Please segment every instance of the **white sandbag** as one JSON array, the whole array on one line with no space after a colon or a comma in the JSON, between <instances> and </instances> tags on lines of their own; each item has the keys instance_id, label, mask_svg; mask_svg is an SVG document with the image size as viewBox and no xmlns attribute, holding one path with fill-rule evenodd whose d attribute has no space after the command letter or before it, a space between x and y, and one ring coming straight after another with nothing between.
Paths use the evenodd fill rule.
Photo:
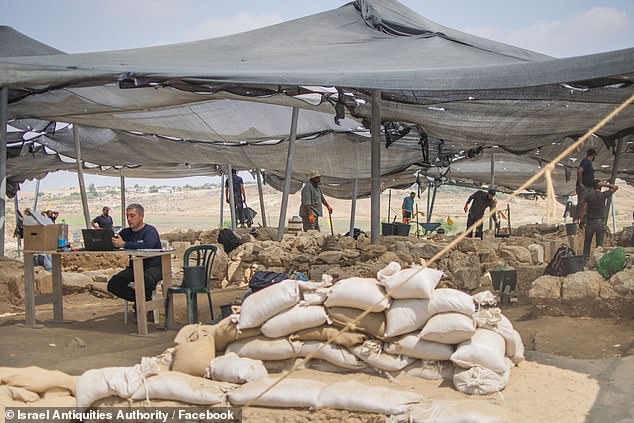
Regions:
<instances>
[{"instance_id":1,"label":"white sandbag","mask_svg":"<svg viewBox=\"0 0 634 423\"><path fill-rule=\"evenodd\" d=\"M299 355L302 357L307 357L311 354L313 358L323 360L340 367L348 369L361 369L367 367L367 364L352 353L344 348L333 344L327 344L317 341L307 341L302 344Z\"/></svg>"},{"instance_id":2,"label":"white sandbag","mask_svg":"<svg viewBox=\"0 0 634 423\"><path fill-rule=\"evenodd\" d=\"M494 294L489 290L483 291L473 295L472 297L475 304L479 306L478 308L485 306L494 306L497 304L497 300ZM488 275L490 281L490 273L487 272L485 275Z\"/></svg>"},{"instance_id":3,"label":"white sandbag","mask_svg":"<svg viewBox=\"0 0 634 423\"><path fill-rule=\"evenodd\" d=\"M351 352L372 367L391 372L401 370L416 360L414 358L403 355L394 355L386 353L382 350L382 343L374 340L369 340L360 345L349 348Z\"/></svg>"},{"instance_id":4,"label":"white sandbag","mask_svg":"<svg viewBox=\"0 0 634 423\"><path fill-rule=\"evenodd\" d=\"M318 404L318 408L328 408L371 413L379 413L387 415L396 415L405 413L422 400L420 395L412 391L400 390L363 384L356 381L346 381L332 384L324 388L319 396Z\"/></svg>"},{"instance_id":5,"label":"white sandbag","mask_svg":"<svg viewBox=\"0 0 634 423\"><path fill-rule=\"evenodd\" d=\"M505 348L504 338L496 332L485 329L477 329L476 332L470 340L461 343L451 357L451 361L458 366L464 368L476 367L477 366L487 368L499 373L503 373L505 369L506 365L504 354Z\"/></svg>"},{"instance_id":6,"label":"white sandbag","mask_svg":"<svg viewBox=\"0 0 634 423\"><path fill-rule=\"evenodd\" d=\"M291 308L281 312L268 320L261 327L261 333L270 338L277 338L287 336L293 333L306 329L320 326L324 324L328 321L328 317L323 306L302 306L298 304Z\"/></svg>"},{"instance_id":7,"label":"white sandbag","mask_svg":"<svg viewBox=\"0 0 634 423\"><path fill-rule=\"evenodd\" d=\"M266 368L261 361L239 356L233 352L229 352L223 356L217 357L211 361L205 375L205 377L215 380L236 383L240 384L258 380L268 377L268 373Z\"/></svg>"},{"instance_id":8,"label":"white sandbag","mask_svg":"<svg viewBox=\"0 0 634 423\"><path fill-rule=\"evenodd\" d=\"M302 293L316 291L321 289L328 288L333 285L333 279L331 275L323 274L320 282L314 281L309 281L297 280L298 286Z\"/></svg>"},{"instance_id":9,"label":"white sandbag","mask_svg":"<svg viewBox=\"0 0 634 423\"><path fill-rule=\"evenodd\" d=\"M452 380L455 367L451 361L440 361L418 360L407 367L397 374L392 376L398 377L405 376L416 377L428 380Z\"/></svg>"},{"instance_id":10,"label":"white sandbag","mask_svg":"<svg viewBox=\"0 0 634 423\"><path fill-rule=\"evenodd\" d=\"M506 367L504 372L500 374L490 369L479 367L474 367L467 369L456 368L454 372L453 381L456 389L464 393L474 395L485 395L501 391L506 387L510 379L510 371L512 364L508 358L505 358L506 363Z\"/></svg>"},{"instance_id":11,"label":"white sandbag","mask_svg":"<svg viewBox=\"0 0 634 423\"><path fill-rule=\"evenodd\" d=\"M440 313L430 318L420 333L420 337L425 340L446 344L458 344L471 338L475 332L475 325L473 319L469 316L459 313Z\"/></svg>"},{"instance_id":12,"label":"white sandbag","mask_svg":"<svg viewBox=\"0 0 634 423\"><path fill-rule=\"evenodd\" d=\"M350 277L352 278L343 279L334 284L329 290L328 297L325 303L326 307L350 307L363 310L368 310L372 312L381 312L390 306L390 300L385 296L385 292L376 279L370 278Z\"/></svg>"},{"instance_id":13,"label":"white sandbag","mask_svg":"<svg viewBox=\"0 0 634 423\"><path fill-rule=\"evenodd\" d=\"M501 422L498 418L488 415L483 415L477 412L469 411L465 410L470 407L465 402L465 400L435 400L429 402L425 401L414 407L408 415L408 423L492 423Z\"/></svg>"},{"instance_id":14,"label":"white sandbag","mask_svg":"<svg viewBox=\"0 0 634 423\"><path fill-rule=\"evenodd\" d=\"M98 369L92 369L83 373L76 382L75 389L76 405L79 411L82 411L89 407L97 400L110 396L117 396L121 398L128 399L135 393L144 382L144 379L156 374L160 371L158 359L143 357L141 363L131 367L110 367Z\"/></svg>"},{"instance_id":15,"label":"white sandbag","mask_svg":"<svg viewBox=\"0 0 634 423\"><path fill-rule=\"evenodd\" d=\"M385 312L386 326L385 337L393 337L419 330L423 327L431 315L428 310L429 299L402 299L400 300L394 300L390 306Z\"/></svg>"},{"instance_id":16,"label":"white sandbag","mask_svg":"<svg viewBox=\"0 0 634 423\"><path fill-rule=\"evenodd\" d=\"M216 382L200 377L193 376L178 372L167 371L148 378L143 385L142 383L138 388L131 396L131 400L144 400L147 398L157 400L168 400L181 401L186 403L204 405L212 405L219 404L225 401L227 391L233 389L233 386L229 384Z\"/></svg>"},{"instance_id":17,"label":"white sandbag","mask_svg":"<svg viewBox=\"0 0 634 423\"><path fill-rule=\"evenodd\" d=\"M382 269L377 272L377 280L382 284L384 281L398 272L402 269L400 263L396 262L390 262L389 264Z\"/></svg>"},{"instance_id":18,"label":"white sandbag","mask_svg":"<svg viewBox=\"0 0 634 423\"><path fill-rule=\"evenodd\" d=\"M428 309L431 315L448 312L452 312L461 313L470 316L475 312L475 303L470 295L458 290L449 288L440 288L434 290L430 300L429 301Z\"/></svg>"},{"instance_id":19,"label":"white sandbag","mask_svg":"<svg viewBox=\"0 0 634 423\"><path fill-rule=\"evenodd\" d=\"M515 357L516 364L520 362L525 358L523 356L524 348L521 337L518 332L514 329L510 320L504 316L499 308L493 308L491 309L481 310L473 315L477 327L492 330L500 334L505 339L505 355L508 357ZM520 349L521 353L517 354Z\"/></svg>"},{"instance_id":20,"label":"white sandbag","mask_svg":"<svg viewBox=\"0 0 634 423\"><path fill-rule=\"evenodd\" d=\"M263 394L261 394L275 383L277 379L267 378L257 381L247 383L238 389L233 391L228 394L228 398L232 405L243 405L249 403L256 406L276 407L285 408L291 407L304 408L316 408L320 394L326 383L314 380L306 379L293 379L287 378L280 381L279 383ZM261 397L256 400L259 395Z\"/></svg>"},{"instance_id":21,"label":"white sandbag","mask_svg":"<svg viewBox=\"0 0 634 423\"><path fill-rule=\"evenodd\" d=\"M318 359L313 359L306 363L304 367L316 370L322 372L339 374L348 373L363 373L370 374L374 376L376 375L376 370L366 366L360 369L350 369L341 367L333 364L327 361Z\"/></svg>"},{"instance_id":22,"label":"white sandbag","mask_svg":"<svg viewBox=\"0 0 634 423\"><path fill-rule=\"evenodd\" d=\"M266 321L277 314L293 306L298 303L300 299L300 295L297 281L289 279L267 287L255 293L248 296L241 305L238 326L239 330L258 327Z\"/></svg>"},{"instance_id":23,"label":"white sandbag","mask_svg":"<svg viewBox=\"0 0 634 423\"><path fill-rule=\"evenodd\" d=\"M225 354L232 352L241 357L245 357L257 360L267 361L270 360L284 360L295 357L299 351L301 344L300 342L292 342L285 338L279 339L271 339L263 337L255 337L232 342L226 346Z\"/></svg>"},{"instance_id":24,"label":"white sandbag","mask_svg":"<svg viewBox=\"0 0 634 423\"><path fill-rule=\"evenodd\" d=\"M384 351L391 354L402 354L407 356L424 360L449 360L454 351L454 347L451 345L428 341L419 338L418 334L409 334L393 342L385 344Z\"/></svg>"},{"instance_id":25,"label":"white sandbag","mask_svg":"<svg viewBox=\"0 0 634 423\"><path fill-rule=\"evenodd\" d=\"M392 298L398 299L419 298L426 299L431 298L433 292L443 275L443 271L417 266L410 268L401 270L387 277L383 277L381 283Z\"/></svg>"},{"instance_id":26,"label":"white sandbag","mask_svg":"<svg viewBox=\"0 0 634 423\"><path fill-rule=\"evenodd\" d=\"M306 306L309 305L323 305L328 297L329 288L320 288L313 291L302 292L302 298L300 301L300 305Z\"/></svg>"}]
</instances>

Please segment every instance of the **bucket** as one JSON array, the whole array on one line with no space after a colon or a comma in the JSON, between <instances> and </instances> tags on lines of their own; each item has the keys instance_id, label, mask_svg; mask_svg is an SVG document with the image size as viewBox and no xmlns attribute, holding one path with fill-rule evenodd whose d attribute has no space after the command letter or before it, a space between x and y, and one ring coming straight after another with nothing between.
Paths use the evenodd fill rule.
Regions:
<instances>
[{"instance_id":1,"label":"bucket","mask_svg":"<svg viewBox=\"0 0 634 423\"><path fill-rule=\"evenodd\" d=\"M301 217L297 216L294 216L290 219L288 219L287 230L293 232L299 232L303 230L303 226Z\"/></svg>"},{"instance_id":2,"label":"bucket","mask_svg":"<svg viewBox=\"0 0 634 423\"><path fill-rule=\"evenodd\" d=\"M397 230L395 224L393 223L383 223L381 224L382 228L382 235L387 236L391 235L395 235Z\"/></svg>"},{"instance_id":3,"label":"bucket","mask_svg":"<svg viewBox=\"0 0 634 423\"><path fill-rule=\"evenodd\" d=\"M409 236L411 225L409 224L400 223L396 222L398 223L394 223L395 226L395 230L394 235L403 236Z\"/></svg>"},{"instance_id":4,"label":"bucket","mask_svg":"<svg viewBox=\"0 0 634 423\"><path fill-rule=\"evenodd\" d=\"M232 313L232 304L222 304L224 305L220 305L221 314L222 318L223 319L231 315Z\"/></svg>"},{"instance_id":5,"label":"bucket","mask_svg":"<svg viewBox=\"0 0 634 423\"><path fill-rule=\"evenodd\" d=\"M204 288L206 285L206 279L205 274L206 268L203 266L189 266L183 268L183 276L182 287L187 288Z\"/></svg>"},{"instance_id":6,"label":"bucket","mask_svg":"<svg viewBox=\"0 0 634 423\"><path fill-rule=\"evenodd\" d=\"M577 255L573 256L569 256L563 257L562 262L563 271L565 275L571 274L584 271L584 260L582 255Z\"/></svg>"},{"instance_id":7,"label":"bucket","mask_svg":"<svg viewBox=\"0 0 634 423\"><path fill-rule=\"evenodd\" d=\"M576 223L567 223L566 225L566 229L567 235L576 235L576 230L577 226Z\"/></svg>"}]
</instances>

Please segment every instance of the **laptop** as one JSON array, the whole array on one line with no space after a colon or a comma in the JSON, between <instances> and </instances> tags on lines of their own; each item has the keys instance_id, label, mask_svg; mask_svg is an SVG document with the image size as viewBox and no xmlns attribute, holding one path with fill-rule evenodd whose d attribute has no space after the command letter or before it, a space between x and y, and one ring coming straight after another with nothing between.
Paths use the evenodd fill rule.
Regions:
<instances>
[{"instance_id":1,"label":"laptop","mask_svg":"<svg viewBox=\"0 0 634 423\"><path fill-rule=\"evenodd\" d=\"M112 242L112 237L114 236L114 232L112 230L96 229L82 229L82 233L84 241L85 251L110 251L114 250L114 246Z\"/></svg>"}]
</instances>

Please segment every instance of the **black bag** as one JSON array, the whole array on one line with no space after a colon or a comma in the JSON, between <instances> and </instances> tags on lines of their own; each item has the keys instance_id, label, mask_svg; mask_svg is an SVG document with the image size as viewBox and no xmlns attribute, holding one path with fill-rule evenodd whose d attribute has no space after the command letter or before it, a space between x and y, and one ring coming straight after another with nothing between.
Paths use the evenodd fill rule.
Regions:
<instances>
[{"instance_id":1,"label":"black bag","mask_svg":"<svg viewBox=\"0 0 634 423\"><path fill-rule=\"evenodd\" d=\"M569 256L574 256L575 252L568 246L564 244L555 252L552 259L547 266L544 272L544 275L559 276L565 276L565 272L563 266L563 258Z\"/></svg>"},{"instance_id":2,"label":"black bag","mask_svg":"<svg viewBox=\"0 0 634 423\"><path fill-rule=\"evenodd\" d=\"M256 292L262 289L286 279L289 279L289 275L282 273L275 272L269 271L256 271L253 275L248 285L252 293Z\"/></svg>"},{"instance_id":3,"label":"black bag","mask_svg":"<svg viewBox=\"0 0 634 423\"><path fill-rule=\"evenodd\" d=\"M357 240L358 238L361 234L366 235L365 232L364 232L358 228L354 228L353 233L353 239ZM343 236L350 236L350 232L349 231Z\"/></svg>"},{"instance_id":4,"label":"black bag","mask_svg":"<svg viewBox=\"0 0 634 423\"><path fill-rule=\"evenodd\" d=\"M228 254L236 248L241 245L241 241L231 229L221 229L218 235L218 243L222 244L226 253Z\"/></svg>"}]
</instances>

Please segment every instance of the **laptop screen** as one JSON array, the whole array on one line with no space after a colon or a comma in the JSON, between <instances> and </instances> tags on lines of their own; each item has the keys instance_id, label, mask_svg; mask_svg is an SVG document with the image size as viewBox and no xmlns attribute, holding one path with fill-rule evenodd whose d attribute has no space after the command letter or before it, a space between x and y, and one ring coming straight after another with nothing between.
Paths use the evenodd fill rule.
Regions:
<instances>
[{"instance_id":1,"label":"laptop screen","mask_svg":"<svg viewBox=\"0 0 634 423\"><path fill-rule=\"evenodd\" d=\"M114 246L112 243L112 237L114 236L114 232L108 228L107 230L101 229L82 229L82 232L84 240L84 246L87 251L109 251L114 250Z\"/></svg>"}]
</instances>

